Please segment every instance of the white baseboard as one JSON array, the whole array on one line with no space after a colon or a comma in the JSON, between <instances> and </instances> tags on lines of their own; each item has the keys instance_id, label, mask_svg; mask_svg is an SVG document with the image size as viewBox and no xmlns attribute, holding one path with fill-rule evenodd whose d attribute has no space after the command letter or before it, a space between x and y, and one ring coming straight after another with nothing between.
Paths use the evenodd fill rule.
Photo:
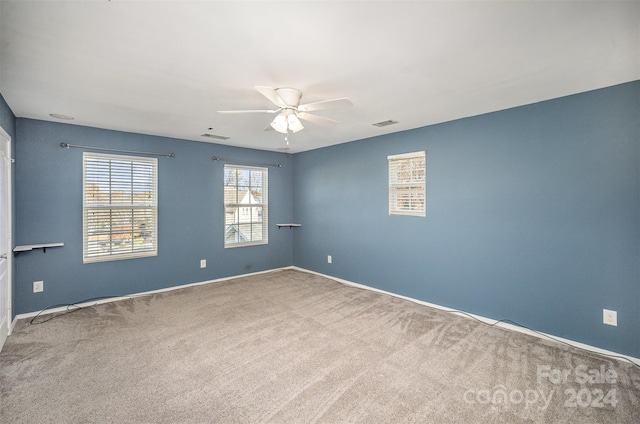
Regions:
<instances>
[{"instance_id":1,"label":"white baseboard","mask_svg":"<svg viewBox=\"0 0 640 424\"><path fill-rule=\"evenodd\" d=\"M560 344L564 343L577 348L612 357L624 358L640 366L640 359L619 353L607 350L550 334L531 330L526 328L517 326L474 314L450 308L420 300L379 289L328 275L298 267L293 266L287 268L318 275L338 282L349 286L372 291L392 296L413 302L422 305L449 312L455 313L460 316L468 318L472 317L482 322L502 328L522 333L548 341L555 342Z\"/></svg>"},{"instance_id":2,"label":"white baseboard","mask_svg":"<svg viewBox=\"0 0 640 424\"><path fill-rule=\"evenodd\" d=\"M192 287L220 282L239 278L285 270L295 270L321 276L346 285L392 296L413 302L418 304L453 313L467 318L471 317L488 324L533 336L545 340L560 343L564 343L577 348L609 356L624 358L640 366L640 358L633 357L557 336L535 331L514 325L502 322L478 315L461 311L379 289L317 272L294 266L288 266L262 271L232 276L192 283L117 297L103 299L75 304L75 306L84 307L124 300L135 297L140 297ZM17 315L10 325L10 335L18 320L36 317L34 316L63 312L68 310L70 306L31 312Z\"/></svg>"},{"instance_id":3,"label":"white baseboard","mask_svg":"<svg viewBox=\"0 0 640 424\"><path fill-rule=\"evenodd\" d=\"M4 320L0 326L0 352L1 352L5 342L10 333L10 323L6 322L9 320Z\"/></svg>"},{"instance_id":4,"label":"white baseboard","mask_svg":"<svg viewBox=\"0 0 640 424\"><path fill-rule=\"evenodd\" d=\"M244 274L232 276L192 283L160 289L136 293L122 296L96 300L79 303L71 304L69 306L53 308L40 311L36 311L17 315L14 319L11 328L13 328L18 320L35 317L36 316L64 312L74 307L79 307L81 308L101 304L113 302L138 297L142 297L160 293L172 291L191 287L215 283L229 280L272 272L286 269L290 269L293 267L284 267Z\"/></svg>"}]
</instances>

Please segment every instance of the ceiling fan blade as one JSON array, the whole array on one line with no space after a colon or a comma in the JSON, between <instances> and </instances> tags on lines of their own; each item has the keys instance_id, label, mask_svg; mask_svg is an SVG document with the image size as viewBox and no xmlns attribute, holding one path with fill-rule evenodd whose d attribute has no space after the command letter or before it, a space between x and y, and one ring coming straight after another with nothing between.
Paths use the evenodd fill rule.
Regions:
<instances>
[{"instance_id":1,"label":"ceiling fan blade","mask_svg":"<svg viewBox=\"0 0 640 424\"><path fill-rule=\"evenodd\" d=\"M263 130L266 131L274 131L274 128L270 125L269 125Z\"/></svg>"},{"instance_id":2,"label":"ceiling fan blade","mask_svg":"<svg viewBox=\"0 0 640 424\"><path fill-rule=\"evenodd\" d=\"M304 112L334 108L352 106L353 104L350 99L345 97L341 98L323 101L317 102L301 105L297 108L299 112L300 111Z\"/></svg>"},{"instance_id":3,"label":"ceiling fan blade","mask_svg":"<svg viewBox=\"0 0 640 424\"><path fill-rule=\"evenodd\" d=\"M223 114L231 114L250 113L271 113L271 114L279 112L282 109L277 109L275 110L236 110L218 111L216 112Z\"/></svg>"},{"instance_id":4,"label":"ceiling fan blade","mask_svg":"<svg viewBox=\"0 0 640 424\"><path fill-rule=\"evenodd\" d=\"M323 124L335 124L339 122L332 119L331 119L308 113L304 112L301 112L297 113L298 118L311 122L322 125Z\"/></svg>"},{"instance_id":5,"label":"ceiling fan blade","mask_svg":"<svg viewBox=\"0 0 640 424\"><path fill-rule=\"evenodd\" d=\"M255 89L265 96L269 100L280 108L284 108L288 107L285 101L279 96L274 88L263 86L255 86Z\"/></svg>"}]
</instances>

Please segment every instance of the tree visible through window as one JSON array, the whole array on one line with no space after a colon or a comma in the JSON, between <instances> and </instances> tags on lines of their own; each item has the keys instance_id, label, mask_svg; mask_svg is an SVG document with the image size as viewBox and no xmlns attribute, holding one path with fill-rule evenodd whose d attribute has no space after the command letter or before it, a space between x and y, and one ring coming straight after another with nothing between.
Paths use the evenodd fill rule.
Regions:
<instances>
[{"instance_id":1,"label":"tree visible through window","mask_svg":"<svg viewBox=\"0 0 640 424\"><path fill-rule=\"evenodd\" d=\"M151 158L89 153L83 153L83 263L135 258L157 255L157 159Z\"/></svg>"},{"instance_id":2,"label":"tree visible through window","mask_svg":"<svg viewBox=\"0 0 640 424\"><path fill-rule=\"evenodd\" d=\"M225 214L224 233L225 247L233 247L268 243L268 170L263 168L229 165L225 165L224 172L224 200Z\"/></svg>"},{"instance_id":3,"label":"tree visible through window","mask_svg":"<svg viewBox=\"0 0 640 424\"><path fill-rule=\"evenodd\" d=\"M411 153L388 156L389 170L389 215L397 215L426 216L426 155L424 151Z\"/></svg>"}]
</instances>

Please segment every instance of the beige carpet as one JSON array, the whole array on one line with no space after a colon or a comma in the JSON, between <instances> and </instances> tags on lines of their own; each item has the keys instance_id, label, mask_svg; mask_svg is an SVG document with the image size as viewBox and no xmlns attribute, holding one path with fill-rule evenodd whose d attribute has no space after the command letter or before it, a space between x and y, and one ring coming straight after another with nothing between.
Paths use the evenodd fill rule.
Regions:
<instances>
[{"instance_id":1,"label":"beige carpet","mask_svg":"<svg viewBox=\"0 0 640 424\"><path fill-rule=\"evenodd\" d=\"M0 423L105 423L109 422L184 423L344 423L348 422L377 423L421 422L440 423L639 423L640 419L640 370L632 365L518 333L489 327L478 322L390 296L346 286L309 273L285 270L94 306L33 326L26 320L19 322L0 355Z\"/></svg>"}]
</instances>

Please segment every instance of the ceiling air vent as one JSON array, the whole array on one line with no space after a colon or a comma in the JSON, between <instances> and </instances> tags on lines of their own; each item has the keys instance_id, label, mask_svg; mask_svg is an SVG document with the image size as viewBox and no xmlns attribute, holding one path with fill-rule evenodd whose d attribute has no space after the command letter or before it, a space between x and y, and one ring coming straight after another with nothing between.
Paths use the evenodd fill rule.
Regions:
<instances>
[{"instance_id":1,"label":"ceiling air vent","mask_svg":"<svg viewBox=\"0 0 640 424\"><path fill-rule=\"evenodd\" d=\"M227 140L231 137L217 135L213 134L206 133L201 135L203 137L211 138L219 140Z\"/></svg>"},{"instance_id":2,"label":"ceiling air vent","mask_svg":"<svg viewBox=\"0 0 640 424\"><path fill-rule=\"evenodd\" d=\"M387 121L382 121L377 123L371 124L378 127L383 127L395 124L399 123L397 122L399 121L389 120L385 120Z\"/></svg>"}]
</instances>

